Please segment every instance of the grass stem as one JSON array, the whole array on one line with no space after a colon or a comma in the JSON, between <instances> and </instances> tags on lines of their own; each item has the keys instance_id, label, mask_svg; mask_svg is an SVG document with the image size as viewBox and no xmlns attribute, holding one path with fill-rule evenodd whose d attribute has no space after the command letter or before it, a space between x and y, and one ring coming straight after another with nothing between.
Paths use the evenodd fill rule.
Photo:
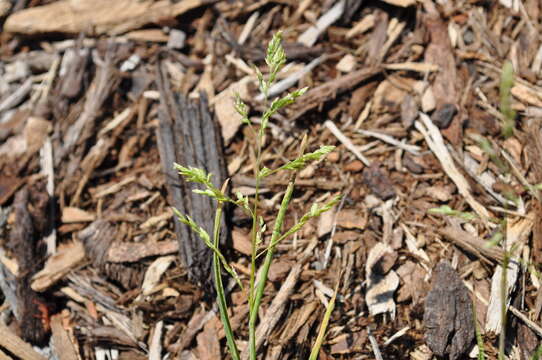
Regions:
<instances>
[{"instance_id":1,"label":"grass stem","mask_svg":"<svg viewBox=\"0 0 542 360\"><path fill-rule=\"evenodd\" d=\"M228 347L233 360L240 360L239 352L235 343L233 333L229 319L229 316L227 312L227 306L221 273L220 260L217 253L213 252L213 269L215 280L215 285L217 293L217 301L222 324L223 324ZM219 202L216 210L213 233L213 240L215 247L219 247L220 229L221 225L223 204Z\"/></svg>"}]
</instances>

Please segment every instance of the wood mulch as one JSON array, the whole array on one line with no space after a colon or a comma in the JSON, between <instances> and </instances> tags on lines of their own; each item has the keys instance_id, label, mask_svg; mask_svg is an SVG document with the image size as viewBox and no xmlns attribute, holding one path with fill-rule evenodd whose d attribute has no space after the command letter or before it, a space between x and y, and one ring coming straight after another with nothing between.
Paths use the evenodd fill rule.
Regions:
<instances>
[{"instance_id":1,"label":"wood mulch","mask_svg":"<svg viewBox=\"0 0 542 360\"><path fill-rule=\"evenodd\" d=\"M282 29L288 61L271 96L305 86L311 88L298 102L272 118L265 139L263 161L271 169L296 156L303 134L309 134L309 151L324 145L338 146L326 159L301 171L286 227L295 223L315 201L322 202L341 192L345 197L334 210L310 222L297 235L279 244L264 294L259 329L267 337L258 345L262 359L307 359L335 285L340 291L319 359L476 359L475 322L488 359L497 358L501 330L501 293L507 293L506 352L510 359L530 359L542 336L541 314L542 206L538 185L542 183L542 6L539 1L416 0L179 0L4 1L0 2L0 78L0 359L229 359L210 279L210 253L199 239L174 219L171 205L183 210L207 228L212 223L213 203L194 195L172 168L173 162L202 167L215 174L216 185L230 177L232 192L254 193L252 136L232 107L234 91L250 106L254 122L264 106L253 69L256 65L266 74L265 46L275 32ZM223 251L244 282L248 282L250 246L250 218L233 208L225 216ZM500 86L501 68L509 60L516 71L511 104L516 113L514 135L506 139L501 135ZM232 324L243 350L247 339L247 293L228 280ZM262 216L270 227L288 179L280 173L263 181ZM502 281L502 262L509 258L506 283Z\"/></svg>"}]
</instances>

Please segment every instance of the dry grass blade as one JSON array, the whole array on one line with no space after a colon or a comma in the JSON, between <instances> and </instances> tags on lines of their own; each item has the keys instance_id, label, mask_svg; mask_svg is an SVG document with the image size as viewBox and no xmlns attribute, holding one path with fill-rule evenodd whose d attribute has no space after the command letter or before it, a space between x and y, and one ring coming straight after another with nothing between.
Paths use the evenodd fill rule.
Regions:
<instances>
[{"instance_id":1,"label":"dry grass blade","mask_svg":"<svg viewBox=\"0 0 542 360\"><path fill-rule=\"evenodd\" d=\"M342 273L340 273L335 287L334 292L327 306L322 322L321 322L319 330L315 343L312 348L311 353L308 360L317 360L319 355L320 349L324 341L328 325L329 324L331 315L334 309L339 286L340 280Z\"/></svg>"},{"instance_id":2,"label":"dry grass blade","mask_svg":"<svg viewBox=\"0 0 542 360\"><path fill-rule=\"evenodd\" d=\"M422 122L416 121L415 126L423 135L429 147L439 160L445 172L457 186L460 194L464 197L467 202L480 217L486 227L491 228L489 221L489 214L485 207L476 200L472 195L470 186L465 178L458 170L453 161L453 159L447 149L440 131L426 114L420 113L420 118Z\"/></svg>"}]
</instances>

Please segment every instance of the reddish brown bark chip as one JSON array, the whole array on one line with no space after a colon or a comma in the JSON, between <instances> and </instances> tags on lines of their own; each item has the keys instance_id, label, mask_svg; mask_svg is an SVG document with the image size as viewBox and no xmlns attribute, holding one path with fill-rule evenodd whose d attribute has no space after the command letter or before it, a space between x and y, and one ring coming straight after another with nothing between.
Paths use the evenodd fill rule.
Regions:
<instances>
[{"instance_id":1,"label":"reddish brown bark chip","mask_svg":"<svg viewBox=\"0 0 542 360\"><path fill-rule=\"evenodd\" d=\"M472 303L467 289L458 275L448 262L442 261L434 268L432 287L425 301L424 322L426 330L425 337L427 344L436 355L441 356L449 355L449 359L453 360L457 359L465 352L469 351L474 339L474 325Z\"/></svg>"}]
</instances>

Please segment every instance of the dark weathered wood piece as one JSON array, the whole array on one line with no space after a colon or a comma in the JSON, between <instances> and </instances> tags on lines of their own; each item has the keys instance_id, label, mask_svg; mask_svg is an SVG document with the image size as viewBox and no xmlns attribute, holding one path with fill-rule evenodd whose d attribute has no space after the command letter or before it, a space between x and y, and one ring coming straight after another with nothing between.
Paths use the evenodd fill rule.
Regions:
<instances>
[{"instance_id":1,"label":"dark weathered wood piece","mask_svg":"<svg viewBox=\"0 0 542 360\"><path fill-rule=\"evenodd\" d=\"M48 325L42 321L44 312L47 308L47 305L42 297L31 289L30 284L33 274L39 269L41 262L41 255L38 246L38 240L40 237L41 224L35 220L28 208L30 201L30 197L28 188L24 188L15 194L14 205L14 209L16 220L10 234L10 238L9 245L19 266L19 272L15 279L15 293L17 304L13 307L16 311L15 314L21 331L22 339L35 343L40 343L45 340ZM46 204L33 203L35 207L34 212L37 215L42 214Z\"/></svg>"},{"instance_id":2,"label":"dark weathered wood piece","mask_svg":"<svg viewBox=\"0 0 542 360\"><path fill-rule=\"evenodd\" d=\"M160 124L157 133L159 151L168 190L171 200L171 205L192 218L210 234L212 234L215 206L214 202L209 198L191 192L196 186L181 179L173 167L174 162L186 166L202 168L213 175L213 183L219 188L226 177L226 172L222 152L222 144L217 123L210 114L206 96L201 94L199 103L189 101L181 94L172 92L166 68L160 63L157 70L157 83L161 96L159 116ZM177 238L180 243L180 257L187 269L191 280L211 287L211 253L202 240L185 225L175 221L175 229Z\"/></svg>"},{"instance_id":3,"label":"dark weathered wood piece","mask_svg":"<svg viewBox=\"0 0 542 360\"><path fill-rule=\"evenodd\" d=\"M470 346L474 339L474 324L472 302L467 289L459 276L447 261L441 261L433 271L432 288L425 299L424 320L426 331L425 337L426 342L435 355L442 356L449 355L450 360L458 359L461 355L470 350Z\"/></svg>"}]
</instances>

